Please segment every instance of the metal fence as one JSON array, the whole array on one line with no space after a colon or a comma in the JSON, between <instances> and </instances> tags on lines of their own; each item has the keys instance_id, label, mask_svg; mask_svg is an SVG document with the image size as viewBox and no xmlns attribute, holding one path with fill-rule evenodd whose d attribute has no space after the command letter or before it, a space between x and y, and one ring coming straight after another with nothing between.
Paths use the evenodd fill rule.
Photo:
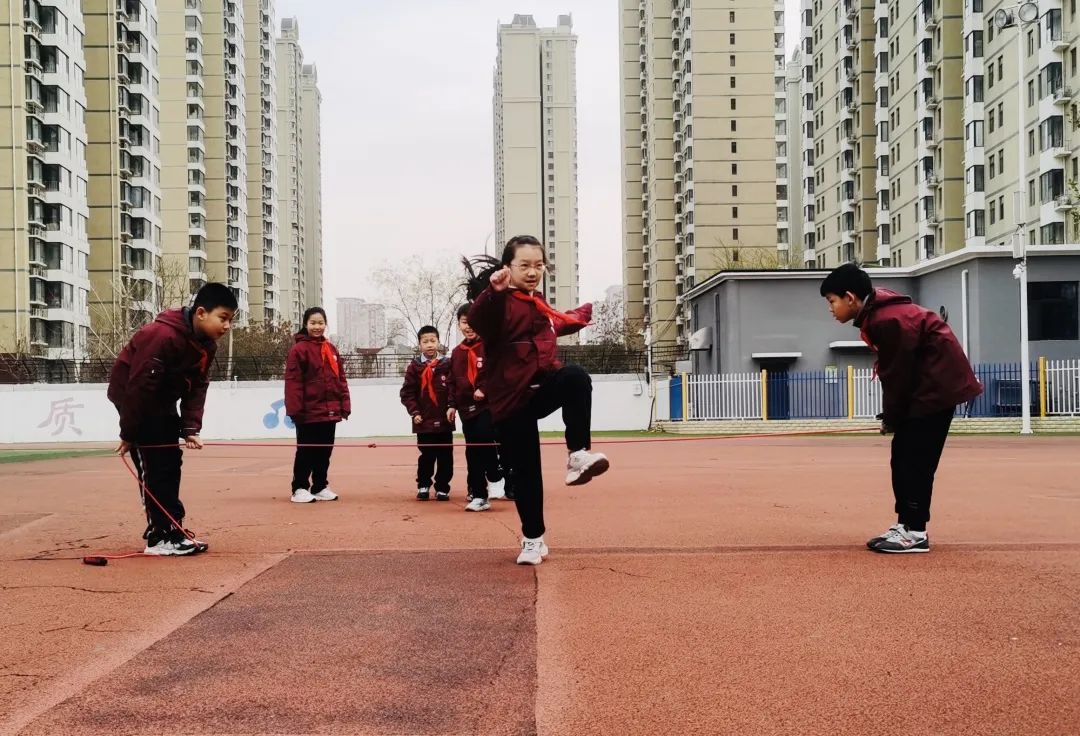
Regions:
<instances>
[{"instance_id":1,"label":"metal fence","mask_svg":"<svg viewBox=\"0 0 1080 736\"><path fill-rule=\"evenodd\" d=\"M1073 416L1080 415L1080 360L1044 361L1043 368L1044 380L1040 381L1044 389L1044 402L1047 415L1064 415Z\"/></svg>"},{"instance_id":2,"label":"metal fence","mask_svg":"<svg viewBox=\"0 0 1080 736\"><path fill-rule=\"evenodd\" d=\"M688 374L684 386L682 375L672 379L673 390L670 394L670 415L673 419L710 420L759 418L772 420L845 418L872 419L882 412L882 386L872 370L850 368L838 371L734 373L728 374ZM1031 412L1032 416L1080 415L1080 360L1040 361L1030 367ZM1022 413L1022 376L1019 362L974 365L974 370L983 387L983 393L971 402L957 407L956 415L966 417L1019 417Z\"/></svg>"},{"instance_id":3,"label":"metal fence","mask_svg":"<svg viewBox=\"0 0 1080 736\"><path fill-rule=\"evenodd\" d=\"M20 355L0 355L0 384L51 383L107 383L113 364L113 359L56 360ZM569 345L559 347L559 358L563 363L580 365L593 374L644 374L647 362L645 350L630 350L616 345ZM219 352L210 368L210 380L230 380L251 381L284 379L285 356L235 356L230 359ZM342 356L342 366L348 379L402 377L409 363L415 357L415 353L382 353L373 355L346 354Z\"/></svg>"}]
</instances>

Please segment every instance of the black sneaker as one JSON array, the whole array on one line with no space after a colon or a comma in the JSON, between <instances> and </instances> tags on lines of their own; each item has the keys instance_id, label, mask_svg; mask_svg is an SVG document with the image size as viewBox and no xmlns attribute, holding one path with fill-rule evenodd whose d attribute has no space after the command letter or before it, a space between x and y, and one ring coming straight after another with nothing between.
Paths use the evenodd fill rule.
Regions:
<instances>
[{"instance_id":1,"label":"black sneaker","mask_svg":"<svg viewBox=\"0 0 1080 736\"><path fill-rule=\"evenodd\" d=\"M878 536L869 539L866 544L868 548L873 549L880 543L884 541L888 537L895 532L902 531L904 526L898 523L897 523Z\"/></svg>"},{"instance_id":2,"label":"black sneaker","mask_svg":"<svg viewBox=\"0 0 1080 736\"><path fill-rule=\"evenodd\" d=\"M419 488L416 495L417 500L424 501L429 500L430 496L430 492L428 488Z\"/></svg>"},{"instance_id":3,"label":"black sneaker","mask_svg":"<svg viewBox=\"0 0 1080 736\"><path fill-rule=\"evenodd\" d=\"M884 553L925 553L930 551L928 536L925 532L910 531L905 526L898 529L893 529L879 542L870 549L874 551Z\"/></svg>"},{"instance_id":4,"label":"black sneaker","mask_svg":"<svg viewBox=\"0 0 1080 736\"><path fill-rule=\"evenodd\" d=\"M449 501L450 495L448 491L440 491L436 493L436 500L444 502Z\"/></svg>"},{"instance_id":5,"label":"black sneaker","mask_svg":"<svg viewBox=\"0 0 1080 736\"><path fill-rule=\"evenodd\" d=\"M147 539L147 544L143 554L158 556L183 556L201 553L208 551L208 544L189 537L190 532L177 530L165 533L151 532Z\"/></svg>"}]
</instances>

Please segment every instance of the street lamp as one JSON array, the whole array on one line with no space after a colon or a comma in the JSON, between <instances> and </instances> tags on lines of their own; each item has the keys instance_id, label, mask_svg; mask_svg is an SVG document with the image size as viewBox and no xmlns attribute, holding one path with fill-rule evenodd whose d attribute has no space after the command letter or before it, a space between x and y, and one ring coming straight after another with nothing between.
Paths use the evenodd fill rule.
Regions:
<instances>
[{"instance_id":1,"label":"street lamp","mask_svg":"<svg viewBox=\"0 0 1080 736\"><path fill-rule=\"evenodd\" d=\"M1028 331L1028 284L1026 246L1024 239L1026 223L1026 164L1025 137L1026 123L1024 111L1024 56L1021 30L1039 21L1039 9L1036 2L1028 1L996 11L993 20L999 31L1012 27L1016 27L1017 92L1017 140L1018 188L1014 198L1014 209L1016 224L1013 245L1013 255L1018 261L1013 271L1013 277L1019 281L1020 293L1021 402L1022 419L1021 434L1032 434L1031 416L1030 363Z\"/></svg>"}]
</instances>

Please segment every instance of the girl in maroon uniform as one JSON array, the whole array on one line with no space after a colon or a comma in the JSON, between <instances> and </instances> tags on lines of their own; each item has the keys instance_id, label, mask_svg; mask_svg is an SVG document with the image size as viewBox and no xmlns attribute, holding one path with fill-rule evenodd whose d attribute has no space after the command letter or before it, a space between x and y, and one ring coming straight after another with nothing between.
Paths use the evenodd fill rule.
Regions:
<instances>
[{"instance_id":1,"label":"girl in maroon uniform","mask_svg":"<svg viewBox=\"0 0 1080 736\"><path fill-rule=\"evenodd\" d=\"M321 307L312 307L303 314L303 325L287 358L285 377L285 412L295 423L297 443L292 484L292 501L296 503L337 500L339 496L328 487L328 470L334 443L337 423L348 418L351 412L350 392L338 351L324 336L327 327L326 314Z\"/></svg>"},{"instance_id":2,"label":"girl in maroon uniform","mask_svg":"<svg viewBox=\"0 0 1080 736\"><path fill-rule=\"evenodd\" d=\"M467 321L485 344L484 391L496 427L505 464L510 473L523 534L518 564L540 564L549 551L544 541L543 488L538 420L561 408L566 430L566 442L569 453L566 484L581 485L607 470L610 462L603 454L591 452L591 377L579 366L562 366L557 357L557 338L577 332L589 323L593 305L587 304L563 314L546 303L539 289L547 266L544 246L533 236L516 236L507 243L500 260L480 259L480 274L469 268L468 296L473 302Z\"/></svg>"}]
</instances>

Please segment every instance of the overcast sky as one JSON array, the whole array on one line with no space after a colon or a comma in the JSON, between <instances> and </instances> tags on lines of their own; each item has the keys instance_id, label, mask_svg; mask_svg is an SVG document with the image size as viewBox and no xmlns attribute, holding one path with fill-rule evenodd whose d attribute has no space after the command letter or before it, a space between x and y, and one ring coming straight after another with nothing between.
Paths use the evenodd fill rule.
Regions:
<instances>
[{"instance_id":1,"label":"overcast sky","mask_svg":"<svg viewBox=\"0 0 1080 736\"><path fill-rule=\"evenodd\" d=\"M298 17L305 62L317 64L322 95L322 138L325 304L333 319L337 297L376 298L367 275L385 259L415 253L470 254L480 252L493 229L492 79L498 22L509 22L515 13L532 13L538 25L553 26L559 14L572 13L577 45L579 193L579 229L582 300L600 299L607 287L621 282L618 0L501 0L362 2L350 0L277 0L277 18ZM798 3L788 0L788 48L794 46Z\"/></svg>"}]
</instances>

